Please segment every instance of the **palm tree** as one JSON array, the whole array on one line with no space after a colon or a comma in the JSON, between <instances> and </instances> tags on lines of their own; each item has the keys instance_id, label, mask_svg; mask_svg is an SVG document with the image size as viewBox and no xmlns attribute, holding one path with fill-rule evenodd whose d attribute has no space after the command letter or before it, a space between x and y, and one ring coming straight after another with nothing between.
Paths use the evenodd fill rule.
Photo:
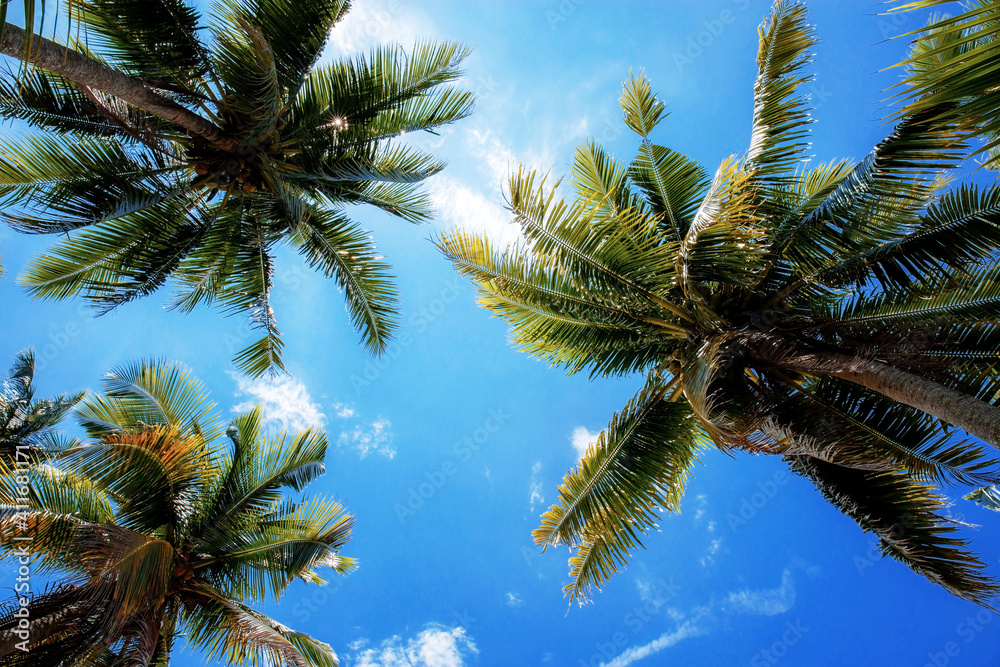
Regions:
<instances>
[{"instance_id":1,"label":"palm tree","mask_svg":"<svg viewBox=\"0 0 1000 667\"><path fill-rule=\"evenodd\" d=\"M945 173L962 159L956 127L928 122L924 114L906 118L862 161L802 166L809 120L808 99L798 93L814 41L803 4L778 1L761 27L751 144L745 157L724 159L712 178L687 156L653 143L649 137L666 112L643 76L629 76L621 98L625 123L641 140L631 164L620 163L591 140L580 146L573 157L570 201L523 167L509 179L509 203L524 240L500 250L486 238L458 231L438 239L441 250L480 287L481 303L508 322L521 349L571 373L586 369L595 377L645 373L646 385L609 424L561 486L559 502L544 514L534 540L543 547L566 544L577 548L566 593L581 602L621 567L662 509L678 510L690 470L706 446L781 456L793 472L810 480L829 502L879 538L882 551L960 596L984 604L1000 589L956 532L937 483L984 486L999 479L993 450L956 432L959 428L994 446L1000 444L997 306L1000 302L1000 188L946 187Z\"/></svg>"},{"instance_id":2,"label":"palm tree","mask_svg":"<svg viewBox=\"0 0 1000 667\"><path fill-rule=\"evenodd\" d=\"M396 326L397 291L371 237L347 216L346 204L370 204L413 223L428 219L431 208L418 183L444 168L443 162L400 141L403 134L434 129L470 114L474 95L452 85L469 50L457 44L419 43L408 56L395 46L376 49L367 56L318 62L331 29L350 8L347 0L255 0L221 5L207 24L184 0L81 0L72 4L70 16L84 29L86 39L64 46L36 35L29 60L34 66L0 75L0 114L27 122L38 131L0 142L0 202L6 223L21 232L68 236L30 264L20 279L33 296L59 299L81 294L103 312L153 292L171 278L177 292L169 306L184 312L217 301L230 313L245 313L263 336L236 355L237 366L253 376L282 368L282 342L270 302L275 248L286 242L344 291L351 319L371 352L383 352ZM0 52L16 58L23 53L25 32L8 24L0 41Z\"/></svg>"},{"instance_id":3,"label":"palm tree","mask_svg":"<svg viewBox=\"0 0 1000 667\"><path fill-rule=\"evenodd\" d=\"M964 130L984 139L984 143L975 153L988 153L984 164L991 169L1000 168L1000 76L994 66L1000 56L1000 6L990 0L975 0L956 17L933 17L927 27L917 31L908 59L901 64L908 70L897 98L905 103L897 114L904 115L923 113L935 107L956 117L951 120ZM917 0L896 9L914 10L943 4L948 0ZM941 105L950 102L958 102L956 109Z\"/></svg>"},{"instance_id":4,"label":"palm tree","mask_svg":"<svg viewBox=\"0 0 1000 667\"><path fill-rule=\"evenodd\" d=\"M18 600L10 601L0 616L0 666L166 666L175 640L180 637L210 657L233 665L315 667L335 667L337 657L328 645L278 623L247 604L270 597L277 601L295 578L323 584L318 570L326 566L343 575L354 568L356 562L337 553L350 537L353 519L339 504L318 499L295 502L282 489L299 491L324 471L325 433L308 430L295 435L264 435L259 407L235 418L226 428L220 423L200 384L178 365L146 361L116 369L104 381L105 395L86 399L77 416L89 439L32 470L27 498L9 472L0 487L0 518L2 555L10 556L23 546L34 560L34 569L56 575L56 583L30 600L31 636L18 638ZM17 642L26 640L27 652L17 649ZM17 535L30 535L30 541L17 541Z\"/></svg>"},{"instance_id":5,"label":"palm tree","mask_svg":"<svg viewBox=\"0 0 1000 667\"><path fill-rule=\"evenodd\" d=\"M34 381L35 360L33 351L27 350L17 355L13 366L5 382L0 385L0 459L10 465L16 465L19 461L26 465L35 460L42 452L63 445L54 429L63 418L83 397L84 392L48 399L36 400Z\"/></svg>"}]
</instances>

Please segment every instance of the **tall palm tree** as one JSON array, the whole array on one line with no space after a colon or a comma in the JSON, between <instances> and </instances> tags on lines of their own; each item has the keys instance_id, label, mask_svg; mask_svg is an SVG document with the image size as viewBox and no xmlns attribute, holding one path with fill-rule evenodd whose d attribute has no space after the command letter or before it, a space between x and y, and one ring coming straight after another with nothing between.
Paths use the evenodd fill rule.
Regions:
<instances>
[{"instance_id":1,"label":"tall palm tree","mask_svg":"<svg viewBox=\"0 0 1000 667\"><path fill-rule=\"evenodd\" d=\"M933 17L927 27L917 31L908 59L900 64L906 67L907 73L897 98L904 103L898 115L924 113L933 108L946 112L958 126L984 140L976 154L986 153L985 165L992 169L1000 168L1000 75L994 66L1000 56L1000 5L991 0L973 0L956 16ZM945 4L948 0L918 0L901 6L896 10L913 10ZM941 104L957 102L955 109Z\"/></svg>"},{"instance_id":2,"label":"tall palm tree","mask_svg":"<svg viewBox=\"0 0 1000 667\"><path fill-rule=\"evenodd\" d=\"M986 444L960 437L959 428L996 447L1000 441L997 307L1000 303L1000 189L965 185L946 191L946 172L961 160L958 130L917 116L906 118L861 161L803 166L809 117L808 99L798 92L814 41L804 4L777 1L761 28L750 147L744 157L724 159L712 178L690 158L652 142L650 134L667 113L643 76L630 76L620 97L626 125L641 139L635 159L623 165L590 140L576 150L570 179L576 196L568 201L523 167L509 182L509 202L524 241L500 250L486 238L459 231L441 237L438 245L460 271L478 283L482 304L509 322L521 349L571 373L587 369L593 377L645 373L646 385L610 423L560 488L559 503L548 510L534 536L538 545L574 545L567 596L582 601L623 565L662 509L678 510L691 468L706 446L781 456L793 472L810 480L833 505L879 538L881 550L956 594L984 604L1000 589L956 532L936 484L988 485L998 479L1000 463Z\"/></svg>"},{"instance_id":3,"label":"tall palm tree","mask_svg":"<svg viewBox=\"0 0 1000 667\"><path fill-rule=\"evenodd\" d=\"M27 350L17 355L8 377L0 386L0 459L12 465L20 461L26 465L36 459L37 455L44 451L61 445L61 441L54 429L63 418L83 397L84 392L47 399L36 400L34 381L35 359L33 350Z\"/></svg>"},{"instance_id":4,"label":"tall palm tree","mask_svg":"<svg viewBox=\"0 0 1000 667\"><path fill-rule=\"evenodd\" d=\"M336 655L328 645L276 622L247 604L270 597L277 601L295 578L323 584L318 570L328 566L341 575L355 568L355 562L337 553L350 537L353 519L339 504L319 499L296 502L282 492L288 488L299 491L324 471L325 433L308 430L295 435L264 435L259 407L235 418L227 428L220 423L200 384L176 364L144 362L118 368L104 380L105 395L86 399L77 416L89 439L32 470L27 498L14 475L6 474L0 487L0 548L7 557L26 547L38 570L51 573L57 581L29 601L30 637L18 637L18 600L9 603L0 615L0 665L102 666L167 665L175 640L184 636L190 645L229 665L336 666ZM27 640L26 653L16 643Z\"/></svg>"},{"instance_id":5,"label":"tall palm tree","mask_svg":"<svg viewBox=\"0 0 1000 667\"><path fill-rule=\"evenodd\" d=\"M470 114L474 95L453 85L468 49L456 44L419 43L408 56L397 46L376 49L366 56L318 61L331 31L349 8L348 0L252 0L221 3L207 23L185 0L78 0L69 14L83 28L83 39L64 46L35 35L30 68L0 74L0 115L25 121L38 131L0 142L0 204L4 221L21 232L68 236L30 264L20 279L33 296L58 299L81 294L104 312L155 291L170 278L177 289L170 306L186 312L203 303L219 302L227 311L245 313L262 336L235 356L239 368L254 376L282 368L282 342L270 302L275 248L286 242L343 289L352 322L372 353L383 351L396 326L397 293L386 264L368 234L349 218L346 204L370 204L413 223L428 219L431 207L418 183L444 168L441 161L400 141L409 133L432 130ZM8 25L0 42L0 52L16 58L23 53L25 31Z\"/></svg>"}]
</instances>

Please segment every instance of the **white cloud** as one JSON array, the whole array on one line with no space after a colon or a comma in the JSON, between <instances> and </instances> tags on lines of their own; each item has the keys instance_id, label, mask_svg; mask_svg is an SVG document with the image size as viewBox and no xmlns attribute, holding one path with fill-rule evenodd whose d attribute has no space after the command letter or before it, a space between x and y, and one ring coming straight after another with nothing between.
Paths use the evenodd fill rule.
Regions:
<instances>
[{"instance_id":1,"label":"white cloud","mask_svg":"<svg viewBox=\"0 0 1000 667\"><path fill-rule=\"evenodd\" d=\"M523 604L523 600L517 593L509 592L506 595L506 602L507 606L514 607L518 607Z\"/></svg>"},{"instance_id":2,"label":"white cloud","mask_svg":"<svg viewBox=\"0 0 1000 667\"><path fill-rule=\"evenodd\" d=\"M354 405L337 402L333 402L332 407L337 417L345 419L352 417L355 413Z\"/></svg>"},{"instance_id":3,"label":"white cloud","mask_svg":"<svg viewBox=\"0 0 1000 667\"><path fill-rule=\"evenodd\" d=\"M694 519L695 521L699 521L706 513L707 501L707 496L704 494L698 494L695 498L698 504L695 510Z\"/></svg>"},{"instance_id":4,"label":"white cloud","mask_svg":"<svg viewBox=\"0 0 1000 667\"><path fill-rule=\"evenodd\" d=\"M511 216L499 203L499 195L493 200L451 176L438 174L427 181L427 189L437 214L436 219L444 223L446 230L457 229L485 235L502 246L516 241L521 237L518 226L510 222Z\"/></svg>"},{"instance_id":5,"label":"white cloud","mask_svg":"<svg viewBox=\"0 0 1000 667\"><path fill-rule=\"evenodd\" d=\"M421 37L426 38L432 36L434 29L422 15L404 11L407 3L402 0L369 0L363 3L354 3L351 9L343 20L333 27L327 47L326 54L337 57L371 51L373 47L389 43L399 43L408 49Z\"/></svg>"},{"instance_id":6,"label":"white cloud","mask_svg":"<svg viewBox=\"0 0 1000 667\"><path fill-rule=\"evenodd\" d=\"M577 454L577 460L581 459L585 454L588 447L597 441L600 432L590 432L585 426L578 426L573 431L571 437L571 444Z\"/></svg>"},{"instance_id":7,"label":"white cloud","mask_svg":"<svg viewBox=\"0 0 1000 667\"><path fill-rule=\"evenodd\" d=\"M280 376L272 378L259 378L253 380L231 373L237 384L237 397L246 397L250 399L233 406L233 412L245 412L251 410L259 403L265 424L293 431L299 431L309 428L322 428L325 422L325 416L320 410L320 405L313 402L304 384L290 376Z\"/></svg>"},{"instance_id":8,"label":"white cloud","mask_svg":"<svg viewBox=\"0 0 1000 667\"><path fill-rule=\"evenodd\" d=\"M811 574L814 570L801 561L796 560L783 570L781 585L770 589L743 589L729 594L706 605L696 607L687 615L674 607L666 607L663 613L678 625L675 630L665 633L651 642L630 648L608 662L602 663L600 667L625 667L636 661L672 646L685 639L708 634L716 620L716 612L726 615L740 614L772 616L787 612L794 604L796 596L792 568L801 567ZM637 578L636 583L641 598L659 609L669 599L655 594L654 587L648 580ZM722 539L713 541L710 551L718 551Z\"/></svg>"},{"instance_id":9,"label":"white cloud","mask_svg":"<svg viewBox=\"0 0 1000 667\"><path fill-rule=\"evenodd\" d=\"M674 645L685 639L706 634L707 630L697 625L696 621L692 620L685 623L672 632L666 632L656 639L646 644L629 648L609 662L602 663L602 667L625 667L636 661Z\"/></svg>"},{"instance_id":10,"label":"white cloud","mask_svg":"<svg viewBox=\"0 0 1000 667\"><path fill-rule=\"evenodd\" d=\"M715 561L714 557L719 551L724 540L720 537L711 541L705 555L700 560L701 565L705 567Z\"/></svg>"},{"instance_id":11,"label":"white cloud","mask_svg":"<svg viewBox=\"0 0 1000 667\"><path fill-rule=\"evenodd\" d=\"M727 610L737 613L771 616L787 612L794 605L796 597L793 574L790 568L784 568L781 585L777 588L757 590L745 589L732 593L725 598L724 606Z\"/></svg>"},{"instance_id":12,"label":"white cloud","mask_svg":"<svg viewBox=\"0 0 1000 667\"><path fill-rule=\"evenodd\" d=\"M461 179L447 175L438 175L428 180L428 190L439 219L445 224L446 229L455 228L487 236L494 242L503 246L523 239L519 226L512 221L513 216L504 206L504 193L510 173L516 173L521 163L531 168L543 169L551 161L547 150L539 156L531 155L523 158L515 153L509 145L503 143L492 135L491 131L471 129L466 133L465 154L477 162L480 175L486 182L486 188L471 187L465 178Z\"/></svg>"},{"instance_id":13,"label":"white cloud","mask_svg":"<svg viewBox=\"0 0 1000 667\"><path fill-rule=\"evenodd\" d=\"M500 193L508 180L509 174L516 173L520 162L515 154L510 148L494 137L489 130L484 131L472 130L469 135L468 146L472 156L480 159L481 170L486 174L493 189Z\"/></svg>"},{"instance_id":14,"label":"white cloud","mask_svg":"<svg viewBox=\"0 0 1000 667\"><path fill-rule=\"evenodd\" d=\"M539 475L542 469L542 463L539 461L532 466L532 475L530 483L530 488L529 499L531 507L531 511L534 512L537 505L543 504L545 500L542 494L542 482Z\"/></svg>"},{"instance_id":15,"label":"white cloud","mask_svg":"<svg viewBox=\"0 0 1000 667\"><path fill-rule=\"evenodd\" d=\"M355 657L354 667L460 667L466 664L464 660L467 654L478 654L478 650L473 640L462 626L452 628L436 624L429 624L415 638L411 638L404 643L403 639L397 635L383 641L378 647L364 650Z\"/></svg>"},{"instance_id":16,"label":"white cloud","mask_svg":"<svg viewBox=\"0 0 1000 667\"><path fill-rule=\"evenodd\" d=\"M391 459L395 456L396 450L392 443L393 437L391 430L391 422L385 418L380 416L367 427L356 425L353 431L344 431L340 433L338 444L342 446L350 446L358 450L361 459L373 453L381 455Z\"/></svg>"}]
</instances>

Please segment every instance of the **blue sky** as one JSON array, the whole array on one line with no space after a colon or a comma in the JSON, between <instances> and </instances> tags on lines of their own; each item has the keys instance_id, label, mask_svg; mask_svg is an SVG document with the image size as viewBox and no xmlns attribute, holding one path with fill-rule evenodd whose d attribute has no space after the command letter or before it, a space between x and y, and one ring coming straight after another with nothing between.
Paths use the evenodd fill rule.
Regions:
<instances>
[{"instance_id":1,"label":"blue sky","mask_svg":"<svg viewBox=\"0 0 1000 667\"><path fill-rule=\"evenodd\" d=\"M9 274L0 281L0 364L28 346L37 349L40 395L97 387L102 373L127 360L155 356L183 361L208 386L223 413L261 401L275 426L323 425L331 437L327 474L308 489L344 502L358 516L354 538L345 553L361 560L360 570L323 588L296 585L270 614L331 644L348 666L634 665L983 665L1000 650L1000 622L894 562L877 558L873 540L822 500L808 482L788 475L778 460L708 452L694 472L680 515L666 516L626 569L588 607L568 609L560 588L567 582L567 550L538 554L529 535L582 448L641 385L641 377L594 381L553 370L511 348L503 324L475 305L475 294L428 241L438 231L463 226L510 238L501 187L504 176L520 163L563 176L576 144L591 135L620 157L630 157L636 142L621 122L617 96L630 68L645 70L672 115L658 127L656 141L687 153L713 170L721 159L747 149L758 25L771 3L759 0L676 2L361 0L332 35L327 54L352 53L386 41L457 40L474 45L465 83L480 94L476 114L437 136L414 140L450 160L449 169L426 183L439 211L435 223L414 227L362 208L354 211L397 270L403 301L401 336L381 361L368 357L351 331L338 290L288 254L280 255L275 310L287 342L285 358L291 376L267 383L236 376L229 361L249 338L242 320L203 310L186 317L165 311L166 292L95 320L80 302L31 303L13 280L28 259L50 242L0 230L0 248ZM897 81L898 71L879 71L902 58L906 42L884 38L919 27L923 15L877 16L886 6L867 0L809 2L820 41L815 58L813 153L821 160L862 157L887 131L883 90ZM982 527L967 531L996 574L1000 557L1000 517L957 499L953 513ZM203 664L199 655L179 654L175 665Z\"/></svg>"}]
</instances>

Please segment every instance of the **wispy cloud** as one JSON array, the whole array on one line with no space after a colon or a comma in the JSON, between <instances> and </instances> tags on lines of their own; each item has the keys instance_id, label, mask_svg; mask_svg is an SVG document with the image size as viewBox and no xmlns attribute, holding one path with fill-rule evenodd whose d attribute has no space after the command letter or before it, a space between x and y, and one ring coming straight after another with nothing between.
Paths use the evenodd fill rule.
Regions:
<instances>
[{"instance_id":1,"label":"wispy cloud","mask_svg":"<svg viewBox=\"0 0 1000 667\"><path fill-rule=\"evenodd\" d=\"M696 607L688 615L672 607L665 610L667 616L677 624L676 628L647 643L629 648L608 662L601 663L601 667L624 667L636 661L675 645L685 639L709 634L714 624L718 622L717 613L724 616L736 614L745 615L772 616L788 612L794 604L796 595L794 585L793 568L801 568L811 575L816 570L797 559L783 570L780 587L766 589L744 589L727 594L720 599L715 597L709 604ZM652 584L647 579L637 578L636 583L640 596L647 604L652 603L657 610L667 601L655 595Z\"/></svg>"},{"instance_id":2,"label":"wispy cloud","mask_svg":"<svg viewBox=\"0 0 1000 667\"><path fill-rule=\"evenodd\" d=\"M707 501L707 496L704 494L698 494L695 498L697 505L695 512L693 517L695 521L699 521L706 513Z\"/></svg>"},{"instance_id":3,"label":"wispy cloud","mask_svg":"<svg viewBox=\"0 0 1000 667\"><path fill-rule=\"evenodd\" d=\"M511 213L505 208L503 192L510 174L516 172L522 162L533 168L549 163L547 150L542 157L530 156L522 160L509 145L500 141L488 130L468 129L465 134L464 146L466 155L475 160L478 167L478 178L466 176L437 175L428 181L428 190L440 221L446 229L455 228L489 237L494 242L503 246L523 239L518 225L513 222ZM486 185L479 187L484 180Z\"/></svg>"},{"instance_id":4,"label":"wispy cloud","mask_svg":"<svg viewBox=\"0 0 1000 667\"><path fill-rule=\"evenodd\" d=\"M338 445L352 447L357 450L362 459L371 454L378 454L391 459L395 456L396 450L393 444L393 434L391 430L391 422L385 418L380 416L368 425L359 424L355 426L353 430L344 431L339 434Z\"/></svg>"},{"instance_id":5,"label":"wispy cloud","mask_svg":"<svg viewBox=\"0 0 1000 667\"><path fill-rule=\"evenodd\" d=\"M609 662L602 663L602 667L625 667L652 654L675 645L687 638L700 636L708 633L706 628L699 626L696 620L690 620L680 625L676 630L664 633L656 639L646 644L629 648Z\"/></svg>"},{"instance_id":6,"label":"wispy cloud","mask_svg":"<svg viewBox=\"0 0 1000 667\"><path fill-rule=\"evenodd\" d=\"M356 655L352 664L356 667L461 667L466 664L465 659L468 655L475 655L479 652L473 640L463 627L449 627L437 624L429 624L416 637L405 640L397 635L385 640L377 647L365 649Z\"/></svg>"},{"instance_id":7,"label":"wispy cloud","mask_svg":"<svg viewBox=\"0 0 1000 667\"><path fill-rule=\"evenodd\" d=\"M501 192L510 175L517 172L520 161L511 148L493 136L490 130L481 131L473 129L468 136L468 149L472 156L479 159L482 171L488 177L491 188L497 192Z\"/></svg>"},{"instance_id":8,"label":"wispy cloud","mask_svg":"<svg viewBox=\"0 0 1000 667\"><path fill-rule=\"evenodd\" d=\"M523 599L516 593L512 592L508 592L506 595L506 602L507 606L514 607L518 607L523 605Z\"/></svg>"},{"instance_id":9,"label":"wispy cloud","mask_svg":"<svg viewBox=\"0 0 1000 667\"><path fill-rule=\"evenodd\" d=\"M482 234L502 245L506 245L520 238L519 228L510 222L510 215L499 202L453 177L442 174L428 180L427 189L437 213L437 219L443 223L445 230L456 229L478 234Z\"/></svg>"},{"instance_id":10,"label":"wispy cloud","mask_svg":"<svg viewBox=\"0 0 1000 667\"><path fill-rule=\"evenodd\" d=\"M571 443L573 448L576 452L578 461L584 456L588 447L597 441L600 432L590 432L585 426L578 426L573 431L571 437Z\"/></svg>"},{"instance_id":11,"label":"wispy cloud","mask_svg":"<svg viewBox=\"0 0 1000 667\"><path fill-rule=\"evenodd\" d=\"M354 405L337 402L333 402L332 406L335 415L339 418L346 419L352 417L355 413Z\"/></svg>"},{"instance_id":12,"label":"wispy cloud","mask_svg":"<svg viewBox=\"0 0 1000 667\"><path fill-rule=\"evenodd\" d=\"M759 590L744 589L730 594L725 598L724 609L737 613L771 616L787 612L795 604L796 594L793 574L790 568L784 568L781 585L775 588Z\"/></svg>"},{"instance_id":13,"label":"wispy cloud","mask_svg":"<svg viewBox=\"0 0 1000 667\"><path fill-rule=\"evenodd\" d=\"M705 567L715 562L714 556L718 553L722 545L723 540L721 537L712 540L706 550L705 554L701 557L700 562L703 567Z\"/></svg>"},{"instance_id":14,"label":"wispy cloud","mask_svg":"<svg viewBox=\"0 0 1000 667\"><path fill-rule=\"evenodd\" d=\"M233 412L243 412L251 410L259 404L265 424L293 431L299 431L308 428L323 428L326 416L320 411L321 406L313 402L305 385L291 376L283 376L272 378L259 378L253 380L231 373L237 384L237 397L249 399L234 405Z\"/></svg>"},{"instance_id":15,"label":"wispy cloud","mask_svg":"<svg viewBox=\"0 0 1000 667\"><path fill-rule=\"evenodd\" d=\"M530 482L529 499L532 512L535 512L536 506L546 502L542 493L542 482L540 478L540 473L542 469L542 463L539 461L532 466L532 474Z\"/></svg>"}]
</instances>

